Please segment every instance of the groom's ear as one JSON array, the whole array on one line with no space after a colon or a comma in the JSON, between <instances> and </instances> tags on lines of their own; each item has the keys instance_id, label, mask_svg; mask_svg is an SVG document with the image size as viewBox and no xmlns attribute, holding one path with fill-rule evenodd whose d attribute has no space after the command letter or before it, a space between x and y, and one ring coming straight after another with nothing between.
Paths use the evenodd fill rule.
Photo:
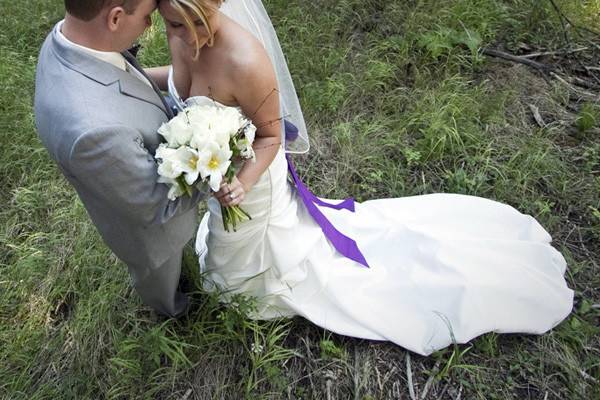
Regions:
<instances>
[{"instance_id":1,"label":"groom's ear","mask_svg":"<svg viewBox=\"0 0 600 400\"><path fill-rule=\"evenodd\" d=\"M124 23L124 17L126 13L125 8L118 6L110 9L107 14L106 19L108 29L113 33L119 29L120 25Z\"/></svg>"}]
</instances>

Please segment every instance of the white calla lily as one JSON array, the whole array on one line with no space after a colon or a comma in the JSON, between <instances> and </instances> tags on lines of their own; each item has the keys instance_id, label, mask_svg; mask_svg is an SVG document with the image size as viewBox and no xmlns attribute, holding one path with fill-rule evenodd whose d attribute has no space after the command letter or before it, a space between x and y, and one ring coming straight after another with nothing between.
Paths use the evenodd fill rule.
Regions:
<instances>
[{"instance_id":1,"label":"white calla lily","mask_svg":"<svg viewBox=\"0 0 600 400\"><path fill-rule=\"evenodd\" d=\"M190 140L190 146L200 152L208 143L213 141L209 131L206 128L202 128L193 124L193 134Z\"/></svg>"},{"instance_id":2,"label":"white calla lily","mask_svg":"<svg viewBox=\"0 0 600 400\"><path fill-rule=\"evenodd\" d=\"M155 156L160 162L158 166L158 172L159 176L169 179L174 179L181 175L183 171L180 167L179 162L177 158L177 150L170 148L165 144L160 144L156 151Z\"/></svg>"},{"instance_id":3,"label":"white calla lily","mask_svg":"<svg viewBox=\"0 0 600 400\"><path fill-rule=\"evenodd\" d=\"M184 174L184 178L186 183L191 186L196 182L200 173L200 166L198 162L199 160L197 151L187 146L182 146L176 150L174 157L178 161L178 166Z\"/></svg>"},{"instance_id":4,"label":"white calla lily","mask_svg":"<svg viewBox=\"0 0 600 400\"><path fill-rule=\"evenodd\" d=\"M169 190L167 195L168 199L172 201L186 193L185 191L178 182L174 179L172 179L164 177L159 177L158 182L167 184L169 186Z\"/></svg>"},{"instance_id":5,"label":"white calla lily","mask_svg":"<svg viewBox=\"0 0 600 400\"><path fill-rule=\"evenodd\" d=\"M187 145L192 137L193 131L192 127L189 122L188 116L187 116L185 112L179 114L168 122L169 123L164 124L159 128L158 133L163 136L171 148L176 148L180 146Z\"/></svg>"},{"instance_id":6,"label":"white calla lily","mask_svg":"<svg viewBox=\"0 0 600 400\"><path fill-rule=\"evenodd\" d=\"M228 147L224 148L220 147L217 142L211 142L199 153L198 158L199 156L198 166L203 179L209 177L209 185L214 192L218 191L222 180L228 169L231 163L230 159L232 155L232 151Z\"/></svg>"},{"instance_id":7,"label":"white calla lily","mask_svg":"<svg viewBox=\"0 0 600 400\"><path fill-rule=\"evenodd\" d=\"M231 107L226 107L220 109L220 120L224 122L219 125L219 138L218 140L221 145L224 143L229 141L239 130L243 125L245 120L239 110L235 108Z\"/></svg>"}]
</instances>

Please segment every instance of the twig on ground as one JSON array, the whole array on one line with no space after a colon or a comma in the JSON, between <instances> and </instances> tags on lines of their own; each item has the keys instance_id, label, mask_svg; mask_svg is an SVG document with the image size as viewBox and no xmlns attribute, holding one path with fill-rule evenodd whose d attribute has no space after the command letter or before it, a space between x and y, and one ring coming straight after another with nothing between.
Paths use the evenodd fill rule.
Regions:
<instances>
[{"instance_id":1,"label":"twig on ground","mask_svg":"<svg viewBox=\"0 0 600 400\"><path fill-rule=\"evenodd\" d=\"M304 343L307 350L307 359L309 364L310 364L310 360L313 360L312 352L310 348L310 344L308 343L308 339L305 337L303 337L302 340ZM308 377L312 392L315 393L315 387L314 383L312 379L312 374L308 372ZM313 373L315 372L314 370Z\"/></svg>"},{"instance_id":2,"label":"twig on ground","mask_svg":"<svg viewBox=\"0 0 600 400\"><path fill-rule=\"evenodd\" d=\"M354 387L355 399L358 399L361 387L361 383L359 375L360 374L359 367L358 352L355 347L354 352L354 364L353 368L354 372L352 375ZM364 365L365 365L365 370L367 370L369 366L369 361L367 360Z\"/></svg>"},{"instance_id":3,"label":"twig on ground","mask_svg":"<svg viewBox=\"0 0 600 400\"><path fill-rule=\"evenodd\" d=\"M572 91L583 97L588 97L592 100L596 101L600 99L600 95L596 95L582 89L575 87L563 78L557 74L553 72L550 72L550 75L561 82L562 83L568 88Z\"/></svg>"},{"instance_id":4,"label":"twig on ground","mask_svg":"<svg viewBox=\"0 0 600 400\"><path fill-rule=\"evenodd\" d=\"M594 80L600 84L600 78L593 72L597 71L600 71L600 68L592 67L587 67L584 65L583 67L589 76L590 76L595 79Z\"/></svg>"},{"instance_id":5,"label":"twig on ground","mask_svg":"<svg viewBox=\"0 0 600 400\"><path fill-rule=\"evenodd\" d=\"M332 382L332 381L328 379L326 382L326 392L327 400L332 400L331 390Z\"/></svg>"},{"instance_id":6,"label":"twig on ground","mask_svg":"<svg viewBox=\"0 0 600 400\"><path fill-rule=\"evenodd\" d=\"M457 396L455 400L460 400L462 396L463 388L462 383L459 388L459 391Z\"/></svg>"},{"instance_id":7,"label":"twig on ground","mask_svg":"<svg viewBox=\"0 0 600 400\"><path fill-rule=\"evenodd\" d=\"M587 81L581 78L577 77L569 77L568 81L573 84L588 89L592 90L596 90L600 89L600 86Z\"/></svg>"},{"instance_id":8,"label":"twig on ground","mask_svg":"<svg viewBox=\"0 0 600 400\"><path fill-rule=\"evenodd\" d=\"M494 49L483 48L481 51L482 54L507 60L513 62L523 64L534 68L543 73L549 73L550 75L564 84L572 91L583 97L589 97L593 100L598 100L600 96L578 88L574 85L591 90L600 90L600 86L578 77L566 77L564 78L555 73L556 68L552 65L540 63L523 56L518 56L498 50ZM537 118L536 117L536 122L542 126ZM599 79L592 74L592 75L597 81ZM591 67L584 67L589 71Z\"/></svg>"},{"instance_id":9,"label":"twig on ground","mask_svg":"<svg viewBox=\"0 0 600 400\"><path fill-rule=\"evenodd\" d=\"M520 57L529 59L530 58L535 58L544 56L555 55L566 55L575 53L588 50L590 48L588 47L578 47L580 48L573 49L559 50L553 51L539 52L521 55Z\"/></svg>"},{"instance_id":10,"label":"twig on ground","mask_svg":"<svg viewBox=\"0 0 600 400\"><path fill-rule=\"evenodd\" d=\"M401 394L400 386L400 382L399 381L395 381L392 385L392 398L399 399L403 397Z\"/></svg>"},{"instance_id":11,"label":"twig on ground","mask_svg":"<svg viewBox=\"0 0 600 400\"><path fill-rule=\"evenodd\" d=\"M592 71L600 71L600 68L598 67L592 67L584 66L584 68L588 75L592 77L599 85L600 83L600 78Z\"/></svg>"},{"instance_id":12,"label":"twig on ground","mask_svg":"<svg viewBox=\"0 0 600 400\"><path fill-rule=\"evenodd\" d=\"M541 115L538 107L532 104L528 104L529 107L537 124L542 128L546 127L546 124Z\"/></svg>"},{"instance_id":13,"label":"twig on ground","mask_svg":"<svg viewBox=\"0 0 600 400\"><path fill-rule=\"evenodd\" d=\"M192 393L192 389L188 389L184 395L181 399L182 400L187 400Z\"/></svg>"},{"instance_id":14,"label":"twig on ground","mask_svg":"<svg viewBox=\"0 0 600 400\"><path fill-rule=\"evenodd\" d=\"M446 383L446 384L441 391L438 396L438 398L443 398L443 397L447 391L449 387L449 383Z\"/></svg>"},{"instance_id":15,"label":"twig on ground","mask_svg":"<svg viewBox=\"0 0 600 400\"><path fill-rule=\"evenodd\" d=\"M377 384L380 391L384 390L383 389L383 384L381 380L381 374L378 368L377 364L376 363L374 368L375 370Z\"/></svg>"},{"instance_id":16,"label":"twig on ground","mask_svg":"<svg viewBox=\"0 0 600 400\"><path fill-rule=\"evenodd\" d=\"M580 370L580 375L586 380L590 381L594 383L598 383L598 380L584 371L585 370Z\"/></svg>"},{"instance_id":17,"label":"twig on ground","mask_svg":"<svg viewBox=\"0 0 600 400\"><path fill-rule=\"evenodd\" d=\"M412 400L416 400L416 397L413 385L412 374L411 363L410 358L410 354L407 352L406 356L407 382L410 397Z\"/></svg>"},{"instance_id":18,"label":"twig on ground","mask_svg":"<svg viewBox=\"0 0 600 400\"><path fill-rule=\"evenodd\" d=\"M543 72L553 71L554 67L549 65L537 62L520 56L516 56L502 51L493 49L483 48L481 51L482 54L503 59L514 62L523 64L534 68Z\"/></svg>"}]
</instances>

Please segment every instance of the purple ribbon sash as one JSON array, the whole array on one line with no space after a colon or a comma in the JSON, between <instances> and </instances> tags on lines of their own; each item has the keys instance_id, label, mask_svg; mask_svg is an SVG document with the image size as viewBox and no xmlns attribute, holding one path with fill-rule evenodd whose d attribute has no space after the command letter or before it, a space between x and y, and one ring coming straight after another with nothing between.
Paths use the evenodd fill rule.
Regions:
<instances>
[{"instance_id":1,"label":"purple ribbon sash","mask_svg":"<svg viewBox=\"0 0 600 400\"><path fill-rule=\"evenodd\" d=\"M303 183L299 178L288 153L286 155L288 165L288 169L293 179L299 194L309 213L321 228L327 238L339 253L348 258L368 268L367 262L354 240L338 231L333 225L319 209L317 205L338 210L345 209L354 212L355 210L353 198L348 198L338 204L331 204L324 201L315 196Z\"/></svg>"}]
</instances>

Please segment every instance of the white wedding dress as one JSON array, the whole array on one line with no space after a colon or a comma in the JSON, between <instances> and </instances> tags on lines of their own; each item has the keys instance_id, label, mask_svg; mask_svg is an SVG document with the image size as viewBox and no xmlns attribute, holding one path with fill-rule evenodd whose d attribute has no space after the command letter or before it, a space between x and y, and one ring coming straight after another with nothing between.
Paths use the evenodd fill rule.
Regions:
<instances>
[{"instance_id":1,"label":"white wedding dress","mask_svg":"<svg viewBox=\"0 0 600 400\"><path fill-rule=\"evenodd\" d=\"M561 254L550 245L551 238L534 218L520 213L510 206L482 198L453 194L437 194L400 198L374 200L356 204L355 212L319 208L338 230L355 240L371 268L367 268L339 254L310 215L289 179L284 151L280 150L274 161L248 193L241 207L252 216L252 220L243 222L236 232L224 232L219 203L212 197L197 234L196 245L206 289L220 291L226 302L234 292L256 297L259 309L251 317L261 319L299 315L324 328L343 335L375 340L387 340L420 354L427 355L454 342L464 343L486 332L544 333L562 321L572 310L573 291L568 288L564 279L566 264ZM181 106L214 101L204 97L192 97L182 103L170 78L170 94Z\"/></svg>"}]
</instances>

